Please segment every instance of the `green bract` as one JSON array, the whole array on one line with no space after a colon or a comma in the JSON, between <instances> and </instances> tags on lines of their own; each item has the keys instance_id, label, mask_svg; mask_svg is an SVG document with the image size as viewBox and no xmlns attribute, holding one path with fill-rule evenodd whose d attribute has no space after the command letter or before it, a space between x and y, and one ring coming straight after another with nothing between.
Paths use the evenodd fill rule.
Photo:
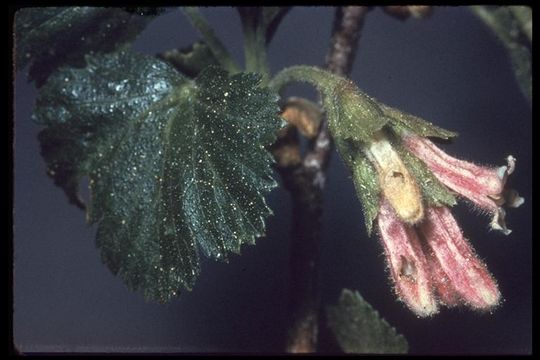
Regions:
<instances>
[{"instance_id":1,"label":"green bract","mask_svg":"<svg viewBox=\"0 0 540 360\"><path fill-rule=\"evenodd\" d=\"M331 91L323 92L323 101L332 134L336 139L345 140L349 139L357 142L366 144L370 142L374 134L382 128L388 121L375 100L359 90L352 82L341 78L333 87Z\"/></svg>"},{"instance_id":2,"label":"green bract","mask_svg":"<svg viewBox=\"0 0 540 360\"><path fill-rule=\"evenodd\" d=\"M81 205L77 192L79 178L89 176L91 201L87 214L89 221L98 223L97 242L104 261L114 273L119 273L131 289L141 289L146 298L167 302L183 286L190 289L199 271L198 247L211 258L227 259L227 252L239 253L242 243L252 243L265 232L264 218L272 213L262 196L277 184L271 177L272 156L263 147L273 142L276 131L280 126L276 96L266 89L259 87L259 76L252 74L229 75L219 68L211 67L201 72L195 80L188 80L167 64L154 58L129 52L87 58L88 66L83 69L63 68L53 75L42 89L37 102L35 117L47 127L40 133L42 151L50 173L72 201Z\"/></svg>"},{"instance_id":3,"label":"green bract","mask_svg":"<svg viewBox=\"0 0 540 360\"><path fill-rule=\"evenodd\" d=\"M441 128L421 118L404 112L381 103L378 104L383 112L388 118L388 123L398 134L404 132L412 132L423 137L436 137L444 139L449 139L457 136L457 133Z\"/></svg>"},{"instance_id":4,"label":"green bract","mask_svg":"<svg viewBox=\"0 0 540 360\"><path fill-rule=\"evenodd\" d=\"M457 204L456 198L449 188L443 185L420 159L417 158L404 148L400 147L398 150L401 157L407 167L416 179L422 191L423 198L431 205L440 206L453 206Z\"/></svg>"},{"instance_id":5,"label":"green bract","mask_svg":"<svg viewBox=\"0 0 540 360\"><path fill-rule=\"evenodd\" d=\"M351 167L354 183L357 195L360 200L362 206L367 233L370 237L372 231L373 223L379 211L379 200L380 190L377 173L374 167L364 154L359 151L354 158Z\"/></svg>"}]
</instances>

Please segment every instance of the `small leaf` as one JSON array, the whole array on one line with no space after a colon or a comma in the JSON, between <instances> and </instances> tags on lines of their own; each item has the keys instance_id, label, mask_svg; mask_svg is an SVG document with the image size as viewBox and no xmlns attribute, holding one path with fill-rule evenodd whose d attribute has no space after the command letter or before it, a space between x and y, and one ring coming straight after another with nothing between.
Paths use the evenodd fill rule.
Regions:
<instances>
[{"instance_id":1,"label":"small leaf","mask_svg":"<svg viewBox=\"0 0 540 360\"><path fill-rule=\"evenodd\" d=\"M35 81L38 87L42 85L50 74L60 66L67 64L84 67L84 55L91 52L108 52L116 50L118 46L133 39L152 20L152 16L141 16L116 8L82 7L43 7L41 8L28 8L17 11L15 18L15 45L16 65L19 70L31 62L32 66L29 71L29 80Z\"/></svg>"},{"instance_id":2,"label":"small leaf","mask_svg":"<svg viewBox=\"0 0 540 360\"><path fill-rule=\"evenodd\" d=\"M174 66L176 69L189 77L196 77L205 67L212 65L218 66L219 65L217 60L208 46L202 40L194 43L189 47L177 50L177 49L170 50L158 55L158 58L165 60Z\"/></svg>"},{"instance_id":3,"label":"small leaf","mask_svg":"<svg viewBox=\"0 0 540 360\"><path fill-rule=\"evenodd\" d=\"M347 289L343 289L338 306L327 306L327 316L329 325L343 351L347 353L369 353L386 354L393 353L398 354L407 353L408 349L408 345L406 339L401 335L383 319L379 315L377 311L373 309L371 305L365 301L357 291L353 292Z\"/></svg>"},{"instance_id":4,"label":"small leaf","mask_svg":"<svg viewBox=\"0 0 540 360\"><path fill-rule=\"evenodd\" d=\"M209 257L226 260L228 252L239 253L242 243L253 244L265 231L264 218L272 213L262 196L277 184L271 177L272 156L263 147L273 142L280 124L276 95L258 86L259 76L252 74L238 74L231 76L216 67L207 68L193 82L182 76L169 65L152 57L123 51L119 53L88 58L88 66L83 69L63 68L53 75L40 92L35 113L38 120L47 127L40 134L42 152L50 173L71 199L77 199L76 185L82 176L89 176L91 201L87 214L89 221L98 223L97 241L103 260L114 273L119 273L130 289L141 289L146 298L165 302L176 295L180 287L191 288L199 271L198 247Z\"/></svg>"}]
</instances>

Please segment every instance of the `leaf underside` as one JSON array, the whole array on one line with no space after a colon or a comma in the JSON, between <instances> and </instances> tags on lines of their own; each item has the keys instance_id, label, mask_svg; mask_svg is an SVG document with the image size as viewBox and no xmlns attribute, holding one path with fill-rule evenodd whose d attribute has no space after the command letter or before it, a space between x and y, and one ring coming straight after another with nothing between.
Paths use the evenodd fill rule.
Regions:
<instances>
[{"instance_id":1,"label":"leaf underside","mask_svg":"<svg viewBox=\"0 0 540 360\"><path fill-rule=\"evenodd\" d=\"M89 222L98 223L97 242L104 262L124 279L130 289L141 289L146 298L166 302L176 295L180 287L191 288L199 271L199 251L212 258L226 260L228 252L240 253L241 244L252 243L265 232L264 218L272 213L262 196L276 185L271 176L272 156L263 148L272 142L280 125L276 95L259 86L259 77L254 74L239 74L231 76L217 67L206 68L192 81L182 76L169 65L152 57L122 51L118 53L88 58L85 69L62 68L52 76L40 92L35 111L35 118L45 126L39 137L49 173L64 190L71 201L77 203L79 179L83 176L89 176L91 199L87 214Z\"/></svg>"},{"instance_id":2,"label":"leaf underside","mask_svg":"<svg viewBox=\"0 0 540 360\"><path fill-rule=\"evenodd\" d=\"M337 306L328 306L327 311L328 323L343 351L347 353L375 353L380 354L403 353L407 353L408 349L408 345L406 339L384 320L358 292L343 289Z\"/></svg>"}]
</instances>

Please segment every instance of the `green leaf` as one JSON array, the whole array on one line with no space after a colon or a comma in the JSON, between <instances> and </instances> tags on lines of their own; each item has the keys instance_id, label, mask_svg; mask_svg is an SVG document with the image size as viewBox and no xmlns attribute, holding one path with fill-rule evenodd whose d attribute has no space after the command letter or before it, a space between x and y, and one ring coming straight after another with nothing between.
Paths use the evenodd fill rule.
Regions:
<instances>
[{"instance_id":1,"label":"green leaf","mask_svg":"<svg viewBox=\"0 0 540 360\"><path fill-rule=\"evenodd\" d=\"M41 8L27 8L17 11L15 18L15 54L17 68L21 69L30 63L29 79L35 81L38 87L42 85L50 74L60 66L67 64L80 67L84 67L84 55L93 52L108 52L116 50L118 46L135 38L146 26L152 20L152 16L141 16L116 8L82 7L43 7Z\"/></svg>"},{"instance_id":2,"label":"green leaf","mask_svg":"<svg viewBox=\"0 0 540 360\"><path fill-rule=\"evenodd\" d=\"M385 354L394 353L396 354L407 353L408 349L408 345L406 339L401 335L383 319L379 315L377 311L367 302L362 297L357 291L353 292L347 289L343 289L337 306L327 306L327 316L329 325L343 351L347 353L372 353Z\"/></svg>"},{"instance_id":3,"label":"green leaf","mask_svg":"<svg viewBox=\"0 0 540 360\"><path fill-rule=\"evenodd\" d=\"M477 6L471 6L472 11L492 30L504 45L510 57L515 77L525 97L532 105L532 8L528 6Z\"/></svg>"},{"instance_id":4,"label":"green leaf","mask_svg":"<svg viewBox=\"0 0 540 360\"><path fill-rule=\"evenodd\" d=\"M137 15L146 16L156 16L161 15L166 12L167 12L167 9L162 7L123 7L122 9L130 13L139 14Z\"/></svg>"},{"instance_id":5,"label":"green leaf","mask_svg":"<svg viewBox=\"0 0 540 360\"><path fill-rule=\"evenodd\" d=\"M276 96L266 89L259 87L259 76L254 74L238 74L231 76L219 68L211 67L203 71L194 81L188 80L167 64L152 57L127 52L89 58L85 69L61 68L40 91L35 112L36 118L47 127L40 134L42 152L50 173L71 199L77 198L76 188L81 176L89 176L91 200L87 215L91 223L98 223L97 242L104 262L124 279L130 289L142 289L146 298L164 302L176 295L180 287L191 288L199 271L198 247L205 255L226 261L228 252L240 253L241 244L255 242L255 238L265 234L264 218L272 213L262 196L277 184L271 177L272 156L263 147L273 142L280 123Z\"/></svg>"}]
</instances>

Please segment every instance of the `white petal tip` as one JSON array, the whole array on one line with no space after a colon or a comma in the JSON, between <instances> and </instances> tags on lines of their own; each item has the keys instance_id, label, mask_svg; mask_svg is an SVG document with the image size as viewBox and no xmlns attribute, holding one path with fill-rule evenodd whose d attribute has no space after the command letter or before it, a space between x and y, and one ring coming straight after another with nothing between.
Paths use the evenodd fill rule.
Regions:
<instances>
[{"instance_id":1,"label":"white petal tip","mask_svg":"<svg viewBox=\"0 0 540 360\"><path fill-rule=\"evenodd\" d=\"M508 204L508 206L513 207L511 208L516 208L522 205L525 201L526 200L522 197L519 197L519 196L515 198L513 202Z\"/></svg>"},{"instance_id":2,"label":"white petal tip","mask_svg":"<svg viewBox=\"0 0 540 360\"><path fill-rule=\"evenodd\" d=\"M491 224L491 228L494 230L496 230L501 232L505 235L509 235L512 231L504 226L504 227L498 224L498 223L492 222Z\"/></svg>"},{"instance_id":3,"label":"white petal tip","mask_svg":"<svg viewBox=\"0 0 540 360\"><path fill-rule=\"evenodd\" d=\"M512 174L515 168L516 157L515 159L512 155L511 155L510 155L506 158L508 165L507 175L508 174Z\"/></svg>"},{"instance_id":4,"label":"white petal tip","mask_svg":"<svg viewBox=\"0 0 540 360\"><path fill-rule=\"evenodd\" d=\"M416 314L418 318L427 318L432 316L438 313L440 311L439 310L436 304L431 304L424 306L420 307L416 306L415 307L411 306L409 306L412 311Z\"/></svg>"},{"instance_id":5,"label":"white petal tip","mask_svg":"<svg viewBox=\"0 0 540 360\"><path fill-rule=\"evenodd\" d=\"M491 222L490 225L493 230L501 231L504 235L508 235L513 231L506 227L505 218L505 213L504 209L500 208L499 208L497 212L495 213Z\"/></svg>"},{"instance_id":6,"label":"white petal tip","mask_svg":"<svg viewBox=\"0 0 540 360\"><path fill-rule=\"evenodd\" d=\"M506 175L507 175L507 171L508 167L506 166L502 166L497 169L497 173L498 177L502 180L504 180Z\"/></svg>"},{"instance_id":7,"label":"white petal tip","mask_svg":"<svg viewBox=\"0 0 540 360\"><path fill-rule=\"evenodd\" d=\"M483 287L481 286L476 289L479 297L478 301L472 302L468 302L469 306L477 310L484 311L490 311L492 310L501 304L502 300L501 294L497 288L492 286L488 287Z\"/></svg>"}]
</instances>

